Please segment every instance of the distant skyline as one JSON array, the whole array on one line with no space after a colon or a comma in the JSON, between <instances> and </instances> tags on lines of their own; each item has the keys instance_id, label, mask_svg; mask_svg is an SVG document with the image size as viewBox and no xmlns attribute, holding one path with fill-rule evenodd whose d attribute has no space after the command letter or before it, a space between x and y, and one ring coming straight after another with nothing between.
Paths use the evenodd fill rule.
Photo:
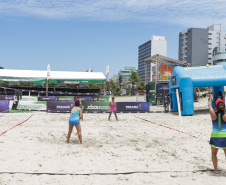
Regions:
<instances>
[{"instance_id":1,"label":"distant skyline","mask_svg":"<svg viewBox=\"0 0 226 185\"><path fill-rule=\"evenodd\" d=\"M151 35L165 36L167 41L167 56L178 60L178 41L180 32L192 27L201 28L206 28L214 23L222 25L222 30L226 32L226 24L225 1L221 0L217 0L213 1L209 0L198 1L184 0L173 0L169 1L165 0L116 0L112 1L108 0L50 0L46 1L42 0L2 0L0 3L0 66L10 69L46 70L48 63L53 71L85 71L89 68L93 68L93 72L103 72L105 75L106 67L109 64L109 78L116 74L126 66L132 66L138 68L138 46L151 39Z\"/></svg>"}]
</instances>

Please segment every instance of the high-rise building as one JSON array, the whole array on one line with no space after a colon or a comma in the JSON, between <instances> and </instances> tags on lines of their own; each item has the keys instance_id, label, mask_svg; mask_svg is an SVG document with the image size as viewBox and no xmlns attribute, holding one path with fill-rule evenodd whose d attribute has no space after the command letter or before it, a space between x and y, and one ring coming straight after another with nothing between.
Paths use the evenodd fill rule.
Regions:
<instances>
[{"instance_id":1,"label":"high-rise building","mask_svg":"<svg viewBox=\"0 0 226 185\"><path fill-rule=\"evenodd\" d=\"M216 25L216 24L210 26L206 28L190 28L184 31L179 33L179 54L178 59L181 61L187 62L190 66L205 66L207 63L212 65L224 61L226 58L226 53L224 53L226 48L226 33L221 31L221 25Z\"/></svg>"},{"instance_id":2,"label":"high-rise building","mask_svg":"<svg viewBox=\"0 0 226 185\"><path fill-rule=\"evenodd\" d=\"M125 70L120 70L118 74L118 79L121 75L122 79L122 83L125 83L129 82L130 76L133 71L136 71L136 67L133 67L127 66L123 69Z\"/></svg>"},{"instance_id":3,"label":"high-rise building","mask_svg":"<svg viewBox=\"0 0 226 185\"><path fill-rule=\"evenodd\" d=\"M167 41L165 40L165 36L155 36L153 35L151 39L138 47L138 74L143 82L145 82L145 59L152 56L156 54L161 54L159 55L167 56ZM151 77L151 66L149 62L146 67L148 72L146 75L147 80L150 81Z\"/></svg>"}]
</instances>

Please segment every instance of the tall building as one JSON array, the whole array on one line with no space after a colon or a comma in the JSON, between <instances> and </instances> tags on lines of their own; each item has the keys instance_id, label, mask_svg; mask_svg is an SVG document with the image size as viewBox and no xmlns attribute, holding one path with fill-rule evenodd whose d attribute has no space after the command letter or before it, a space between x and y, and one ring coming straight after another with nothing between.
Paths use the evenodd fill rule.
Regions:
<instances>
[{"instance_id":1,"label":"tall building","mask_svg":"<svg viewBox=\"0 0 226 185\"><path fill-rule=\"evenodd\" d=\"M181 61L188 62L190 66L204 66L208 63L212 65L224 61L226 58L224 58L226 55L221 52L225 52L226 46L226 33L221 31L221 25L216 25L216 24L210 26L206 28L191 28L179 33L179 50L178 55L179 53L178 59Z\"/></svg>"},{"instance_id":2,"label":"tall building","mask_svg":"<svg viewBox=\"0 0 226 185\"><path fill-rule=\"evenodd\" d=\"M120 70L118 74L118 79L120 75L121 77L122 75L122 83L124 83L129 82L130 76L133 71L136 71L136 67L133 67L127 66L123 69L125 70Z\"/></svg>"},{"instance_id":3,"label":"tall building","mask_svg":"<svg viewBox=\"0 0 226 185\"><path fill-rule=\"evenodd\" d=\"M156 54L161 54L159 55L167 56L167 41L165 40L165 36L155 36L153 35L151 39L138 47L138 74L143 82L145 82L145 59ZM150 81L151 77L151 66L148 62L147 66L147 71L149 71L150 73L147 73L146 76L147 80Z\"/></svg>"}]
</instances>

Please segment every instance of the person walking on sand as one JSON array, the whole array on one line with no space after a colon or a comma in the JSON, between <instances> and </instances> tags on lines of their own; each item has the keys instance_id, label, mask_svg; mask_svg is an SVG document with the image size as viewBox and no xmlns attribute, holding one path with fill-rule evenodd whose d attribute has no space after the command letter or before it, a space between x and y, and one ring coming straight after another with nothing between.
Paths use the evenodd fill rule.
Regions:
<instances>
[{"instance_id":1,"label":"person walking on sand","mask_svg":"<svg viewBox=\"0 0 226 185\"><path fill-rule=\"evenodd\" d=\"M216 103L217 112L214 112L214 110L212 107L212 95L209 95L209 101L208 105L209 109L209 112L211 116L212 122L212 130L210 142L212 155L212 161L214 169L214 173L217 174L218 174L217 161L218 161L217 157L218 149L223 149L226 157L226 114L224 113L225 109L225 104L223 100L221 99L217 99L215 103Z\"/></svg>"},{"instance_id":2,"label":"person walking on sand","mask_svg":"<svg viewBox=\"0 0 226 185\"><path fill-rule=\"evenodd\" d=\"M110 121L111 114L114 113L116 119L118 122L118 119L116 113L116 102L114 102L115 98L113 96L112 98L112 102L111 100L109 107L110 105L110 111L108 120Z\"/></svg>"},{"instance_id":3,"label":"person walking on sand","mask_svg":"<svg viewBox=\"0 0 226 185\"><path fill-rule=\"evenodd\" d=\"M80 103L77 99L75 102L75 107L72 107L71 112L71 114L69 120L69 129L67 139L67 143L69 143L69 141L71 134L73 130L74 125L75 126L77 130L78 136L80 143L81 144L83 144L82 139L81 128L80 119L81 119L83 115L82 113L82 109L79 107Z\"/></svg>"}]
</instances>

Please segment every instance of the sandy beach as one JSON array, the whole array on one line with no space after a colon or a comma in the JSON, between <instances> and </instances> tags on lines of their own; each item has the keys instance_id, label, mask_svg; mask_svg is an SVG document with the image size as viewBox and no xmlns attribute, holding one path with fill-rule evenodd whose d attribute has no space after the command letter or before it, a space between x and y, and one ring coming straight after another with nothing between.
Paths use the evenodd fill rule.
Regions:
<instances>
[{"instance_id":1,"label":"sandy beach","mask_svg":"<svg viewBox=\"0 0 226 185\"><path fill-rule=\"evenodd\" d=\"M221 149L218 154L220 174L214 176L211 171L213 169L211 159L211 155L209 141L211 130L211 121L207 105L207 99L200 99L199 102L195 102L195 116L182 116L182 125L180 125L178 113L118 113L119 121L116 121L114 115L109 122L107 113L84 113L84 119L81 123L83 139L84 144L80 146L77 136L76 131L74 130L69 144L65 143L68 130L68 124L69 114L57 113L36 112L32 113L0 113L0 134L7 130L7 132L0 136L0 185L41 184L85 184L134 184L138 185L143 184L181 185L188 184L225 184L226 168L224 152ZM143 96L137 97L116 97L116 102L131 101L145 101ZM150 106L150 111L164 111L163 106Z\"/></svg>"}]
</instances>

